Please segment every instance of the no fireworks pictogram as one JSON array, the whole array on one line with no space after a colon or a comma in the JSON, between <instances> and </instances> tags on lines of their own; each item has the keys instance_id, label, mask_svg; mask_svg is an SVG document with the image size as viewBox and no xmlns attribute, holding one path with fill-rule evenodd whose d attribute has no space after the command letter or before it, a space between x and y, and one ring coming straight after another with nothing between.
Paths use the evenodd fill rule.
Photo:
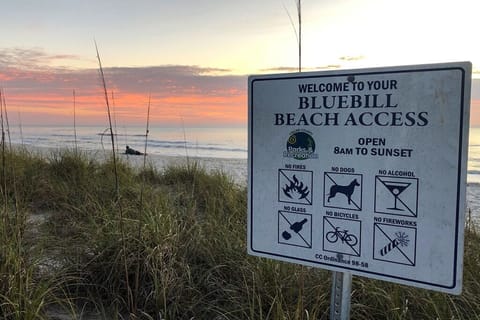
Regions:
<instances>
[{"instance_id":1,"label":"no fireworks pictogram","mask_svg":"<svg viewBox=\"0 0 480 320\"><path fill-rule=\"evenodd\" d=\"M416 264L416 250L417 232L416 228L393 225L377 223L374 224L374 246L373 259L398 264L413 266Z\"/></svg>"}]
</instances>

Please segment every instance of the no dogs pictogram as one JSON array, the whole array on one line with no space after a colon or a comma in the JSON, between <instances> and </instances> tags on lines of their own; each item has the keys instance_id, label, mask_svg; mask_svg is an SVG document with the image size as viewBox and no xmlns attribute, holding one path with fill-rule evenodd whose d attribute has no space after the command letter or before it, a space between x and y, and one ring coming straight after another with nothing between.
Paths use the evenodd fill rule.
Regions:
<instances>
[{"instance_id":1,"label":"no dogs pictogram","mask_svg":"<svg viewBox=\"0 0 480 320\"><path fill-rule=\"evenodd\" d=\"M362 208L362 174L349 174L329 172L324 172L324 206L327 207L354 210L360 211Z\"/></svg>"}]
</instances>

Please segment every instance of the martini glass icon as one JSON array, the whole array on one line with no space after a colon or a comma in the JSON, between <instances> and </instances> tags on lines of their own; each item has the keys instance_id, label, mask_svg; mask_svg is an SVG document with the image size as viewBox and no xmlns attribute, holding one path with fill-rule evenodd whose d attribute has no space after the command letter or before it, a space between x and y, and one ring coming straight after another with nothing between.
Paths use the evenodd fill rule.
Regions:
<instances>
[{"instance_id":1,"label":"martini glass icon","mask_svg":"<svg viewBox=\"0 0 480 320\"><path fill-rule=\"evenodd\" d=\"M399 195L405 191L411 184L410 182L390 181L382 181L383 183L389 191L394 197L394 207L392 208L387 208L387 209L392 210L405 211L402 209L397 207L397 202L399 198Z\"/></svg>"}]
</instances>

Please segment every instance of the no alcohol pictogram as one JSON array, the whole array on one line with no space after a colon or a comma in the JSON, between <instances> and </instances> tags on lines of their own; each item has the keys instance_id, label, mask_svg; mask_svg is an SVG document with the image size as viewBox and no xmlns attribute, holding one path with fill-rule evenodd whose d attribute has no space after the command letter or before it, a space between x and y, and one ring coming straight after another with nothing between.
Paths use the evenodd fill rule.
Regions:
<instances>
[{"instance_id":1,"label":"no alcohol pictogram","mask_svg":"<svg viewBox=\"0 0 480 320\"><path fill-rule=\"evenodd\" d=\"M385 176L376 176L375 183L375 212L380 213L404 216L417 217L418 199L418 178L405 178Z\"/></svg>"},{"instance_id":2,"label":"no alcohol pictogram","mask_svg":"<svg viewBox=\"0 0 480 320\"><path fill-rule=\"evenodd\" d=\"M354 210L360 211L362 208L362 174L346 174L342 173L324 172L324 188L325 192L324 197L324 206L327 207Z\"/></svg>"}]
</instances>

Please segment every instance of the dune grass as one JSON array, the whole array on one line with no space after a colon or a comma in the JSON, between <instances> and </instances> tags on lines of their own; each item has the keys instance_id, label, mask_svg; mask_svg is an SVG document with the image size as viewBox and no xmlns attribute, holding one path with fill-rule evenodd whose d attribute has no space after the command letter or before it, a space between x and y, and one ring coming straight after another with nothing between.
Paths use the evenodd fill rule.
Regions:
<instances>
[{"instance_id":1,"label":"dune grass","mask_svg":"<svg viewBox=\"0 0 480 320\"><path fill-rule=\"evenodd\" d=\"M65 150L44 157L24 151L6 152L1 187L3 202L0 223L0 318L5 319L51 319L60 314L72 319L329 319L331 272L249 256L246 252L246 189L221 172L207 172L194 161L170 167L160 171L153 167L134 169L122 162L116 163L120 194L113 188L115 179L112 161L96 162L79 152ZM473 227L468 227L465 241L464 289L462 295L454 296L354 276L352 296L352 319L480 319L480 237ZM129 294L124 267L126 261L129 284L139 281L134 288L134 314L129 303ZM118 214L119 201L123 211L123 222ZM120 223L124 224L124 235L120 231Z\"/></svg>"}]
</instances>

